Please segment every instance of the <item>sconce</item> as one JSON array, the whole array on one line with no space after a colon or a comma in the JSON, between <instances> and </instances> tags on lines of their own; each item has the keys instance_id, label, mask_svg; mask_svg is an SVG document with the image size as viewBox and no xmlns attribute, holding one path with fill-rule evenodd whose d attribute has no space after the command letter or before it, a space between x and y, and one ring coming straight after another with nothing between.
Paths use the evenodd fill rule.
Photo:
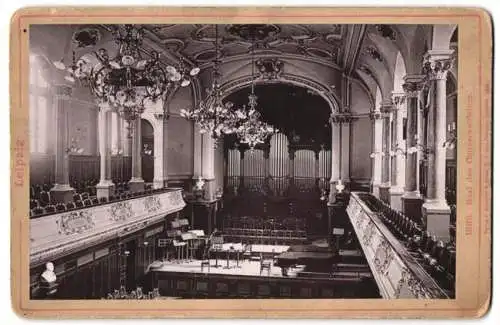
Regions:
<instances>
[{"instance_id":1,"label":"sconce","mask_svg":"<svg viewBox=\"0 0 500 325\"><path fill-rule=\"evenodd\" d=\"M396 147L395 150L393 150L389 151L389 155L392 157L396 156L397 154L406 155L406 150L400 147Z\"/></svg>"},{"instance_id":2,"label":"sconce","mask_svg":"<svg viewBox=\"0 0 500 325\"><path fill-rule=\"evenodd\" d=\"M432 151L432 149L428 147L426 147L422 145L417 143L415 146L410 147L407 151L408 154L413 154L419 152L419 151L423 153L424 155L425 156L431 153Z\"/></svg>"},{"instance_id":3,"label":"sconce","mask_svg":"<svg viewBox=\"0 0 500 325\"><path fill-rule=\"evenodd\" d=\"M111 151L111 154L114 155L121 156L123 154L123 150L120 149L119 151L117 148L113 148Z\"/></svg>"},{"instance_id":4,"label":"sconce","mask_svg":"<svg viewBox=\"0 0 500 325\"><path fill-rule=\"evenodd\" d=\"M222 198L223 194L223 192L222 188L219 187L216 191L215 194L216 199L218 199Z\"/></svg>"},{"instance_id":5,"label":"sconce","mask_svg":"<svg viewBox=\"0 0 500 325\"><path fill-rule=\"evenodd\" d=\"M143 154L147 156L151 156L152 154L152 149L150 149L148 144L144 144L143 149Z\"/></svg>"},{"instance_id":6,"label":"sconce","mask_svg":"<svg viewBox=\"0 0 500 325\"><path fill-rule=\"evenodd\" d=\"M198 178L198 179L195 184L195 189L200 191L204 189L203 188L205 184L205 182L201 176L199 177Z\"/></svg>"},{"instance_id":7,"label":"sconce","mask_svg":"<svg viewBox=\"0 0 500 325\"><path fill-rule=\"evenodd\" d=\"M340 178L337 182L337 185L335 187L337 191L337 193L342 193L345 188L345 186Z\"/></svg>"},{"instance_id":8,"label":"sconce","mask_svg":"<svg viewBox=\"0 0 500 325\"><path fill-rule=\"evenodd\" d=\"M447 149L454 149L456 145L457 138L456 123L454 122L447 124L447 131L449 135L448 135L446 140L443 144L443 148L444 147Z\"/></svg>"},{"instance_id":9,"label":"sconce","mask_svg":"<svg viewBox=\"0 0 500 325\"><path fill-rule=\"evenodd\" d=\"M372 159L376 157L378 155L383 156L381 157L385 156L385 153L383 152L373 152L370 154L370 158L372 158Z\"/></svg>"}]
</instances>

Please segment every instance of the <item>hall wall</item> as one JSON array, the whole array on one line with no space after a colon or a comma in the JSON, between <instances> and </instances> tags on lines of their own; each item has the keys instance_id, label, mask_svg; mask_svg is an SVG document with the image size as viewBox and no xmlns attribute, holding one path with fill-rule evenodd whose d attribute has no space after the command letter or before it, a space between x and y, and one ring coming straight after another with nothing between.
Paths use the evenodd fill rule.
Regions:
<instances>
[{"instance_id":1,"label":"hall wall","mask_svg":"<svg viewBox=\"0 0 500 325\"><path fill-rule=\"evenodd\" d=\"M358 182L369 182L371 175L371 161L370 154L372 151L372 126L371 121L368 115L372 107L372 103L367 93L357 82L353 82L351 89L351 112L355 117L351 123L351 134L350 145L351 149L350 156L350 174L351 180Z\"/></svg>"}]
</instances>

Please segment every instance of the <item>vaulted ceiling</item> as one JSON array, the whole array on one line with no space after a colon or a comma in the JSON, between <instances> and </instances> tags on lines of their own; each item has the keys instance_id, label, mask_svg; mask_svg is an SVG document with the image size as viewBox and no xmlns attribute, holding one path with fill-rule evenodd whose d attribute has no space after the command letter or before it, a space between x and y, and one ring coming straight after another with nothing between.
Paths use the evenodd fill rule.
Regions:
<instances>
[{"instance_id":1,"label":"vaulted ceiling","mask_svg":"<svg viewBox=\"0 0 500 325\"><path fill-rule=\"evenodd\" d=\"M339 102L345 95L340 79L343 75L363 83L370 96L375 97L376 89L380 88L384 99L390 98L393 88L396 60L398 53L402 54L407 73L420 73L422 56L433 44L433 25L367 25L345 24L237 24L227 25L217 25L220 42L222 63L236 63L226 75L235 74L229 78L241 78L249 75L251 47L253 43L256 57L278 57L284 59L297 76L308 74L310 78L316 77L324 87L323 92L331 92ZM212 68L215 57L215 25L203 24L170 24L154 25L143 25L145 32L143 46L146 51L156 50L162 54L162 58L169 63L177 63L181 60L189 66L199 66L202 70L200 78L210 78L210 74L202 73ZM33 30L32 40L44 47L52 60L58 60L62 55L70 56L71 48L75 48L74 42L69 46L63 39L70 41L76 31L86 28L93 28L100 31L101 37L95 47L115 46L110 31L114 30L114 25L45 25ZM247 70L235 73L239 66ZM203 80L203 86L207 87L209 80ZM47 35L53 36L52 45L49 39ZM88 50L76 48L78 52ZM45 34L38 33L45 28ZM338 103L341 107L347 103Z\"/></svg>"},{"instance_id":2,"label":"vaulted ceiling","mask_svg":"<svg viewBox=\"0 0 500 325\"><path fill-rule=\"evenodd\" d=\"M345 46L344 40L350 27L346 25L291 25L256 24L252 25L217 25L223 58L240 55L249 54L254 41L257 51L264 51L268 53L305 55L332 62L340 65ZM215 58L214 44L216 31L215 25L178 25L146 25L152 39L161 44L164 48L199 64L209 62Z\"/></svg>"}]
</instances>

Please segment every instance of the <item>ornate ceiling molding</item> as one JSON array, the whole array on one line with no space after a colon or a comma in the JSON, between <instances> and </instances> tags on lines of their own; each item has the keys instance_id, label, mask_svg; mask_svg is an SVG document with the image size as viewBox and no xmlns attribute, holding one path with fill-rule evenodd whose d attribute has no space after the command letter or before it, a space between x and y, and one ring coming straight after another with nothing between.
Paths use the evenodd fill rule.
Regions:
<instances>
[{"instance_id":1,"label":"ornate ceiling molding","mask_svg":"<svg viewBox=\"0 0 500 325\"><path fill-rule=\"evenodd\" d=\"M255 64L260 75L260 78L269 80L278 79L283 72L284 62L277 58L263 58L256 60Z\"/></svg>"},{"instance_id":2,"label":"ornate ceiling molding","mask_svg":"<svg viewBox=\"0 0 500 325\"><path fill-rule=\"evenodd\" d=\"M308 62L318 64L338 71L342 71L341 67L340 67L334 62L314 57L307 56L295 54L291 54L285 53L281 54L274 52L276 51L270 52L264 52L256 53L255 56L256 59L273 58L279 55L282 61L290 60L294 60ZM222 58L222 64L226 64L234 62L243 61L249 62L249 55L245 54L236 55ZM207 61L199 66L202 71L205 69L210 69L213 65L211 61Z\"/></svg>"}]
</instances>

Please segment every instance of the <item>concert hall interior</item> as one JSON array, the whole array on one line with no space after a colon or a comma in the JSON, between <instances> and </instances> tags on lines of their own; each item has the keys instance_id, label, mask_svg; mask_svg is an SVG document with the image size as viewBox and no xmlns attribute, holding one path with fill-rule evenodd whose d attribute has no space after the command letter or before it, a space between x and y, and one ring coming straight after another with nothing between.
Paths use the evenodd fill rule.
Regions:
<instances>
[{"instance_id":1,"label":"concert hall interior","mask_svg":"<svg viewBox=\"0 0 500 325\"><path fill-rule=\"evenodd\" d=\"M30 299L334 298L455 298L455 239L458 29L456 25L268 24L32 25L29 30L30 244Z\"/></svg>"}]
</instances>

